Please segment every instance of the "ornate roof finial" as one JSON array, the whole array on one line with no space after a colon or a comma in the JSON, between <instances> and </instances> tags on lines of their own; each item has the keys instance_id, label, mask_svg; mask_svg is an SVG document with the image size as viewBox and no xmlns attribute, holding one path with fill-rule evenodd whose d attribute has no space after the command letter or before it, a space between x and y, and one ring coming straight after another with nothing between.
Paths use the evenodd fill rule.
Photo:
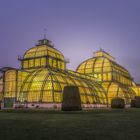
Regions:
<instances>
[{"instance_id":1,"label":"ornate roof finial","mask_svg":"<svg viewBox=\"0 0 140 140\"><path fill-rule=\"evenodd\" d=\"M45 27L44 29L44 39L46 39L46 33L47 29Z\"/></svg>"},{"instance_id":2,"label":"ornate roof finial","mask_svg":"<svg viewBox=\"0 0 140 140\"><path fill-rule=\"evenodd\" d=\"M100 41L99 43L99 49L100 47L99 51L105 51L102 49L102 45Z\"/></svg>"},{"instance_id":3,"label":"ornate roof finial","mask_svg":"<svg viewBox=\"0 0 140 140\"><path fill-rule=\"evenodd\" d=\"M100 51L104 51L101 47L100 50Z\"/></svg>"}]
</instances>

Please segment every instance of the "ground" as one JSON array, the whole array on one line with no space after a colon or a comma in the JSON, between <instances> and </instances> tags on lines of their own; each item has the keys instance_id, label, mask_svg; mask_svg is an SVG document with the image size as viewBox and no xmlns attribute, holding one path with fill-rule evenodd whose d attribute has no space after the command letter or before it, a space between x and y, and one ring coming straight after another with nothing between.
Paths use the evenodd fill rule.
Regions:
<instances>
[{"instance_id":1,"label":"ground","mask_svg":"<svg viewBox=\"0 0 140 140\"><path fill-rule=\"evenodd\" d=\"M69 112L56 111L36 110L0 110L0 140L57 140L140 140L140 109L136 109L98 109L91 111Z\"/></svg>"}]
</instances>

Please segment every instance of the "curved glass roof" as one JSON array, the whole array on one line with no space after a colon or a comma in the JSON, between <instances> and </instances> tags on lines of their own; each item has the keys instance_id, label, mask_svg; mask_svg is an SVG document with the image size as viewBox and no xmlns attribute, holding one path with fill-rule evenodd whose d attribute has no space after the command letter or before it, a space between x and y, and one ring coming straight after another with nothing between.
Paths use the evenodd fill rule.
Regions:
<instances>
[{"instance_id":1,"label":"curved glass roof","mask_svg":"<svg viewBox=\"0 0 140 140\"><path fill-rule=\"evenodd\" d=\"M3 80L1 76L0 78L0 100L2 100L3 94L2 95L3 91Z\"/></svg>"},{"instance_id":2,"label":"curved glass roof","mask_svg":"<svg viewBox=\"0 0 140 140\"><path fill-rule=\"evenodd\" d=\"M64 57L62 53L56 49L52 47L45 45L39 45L41 46L36 46L32 48L25 52L24 57L24 59L30 58L34 58L44 56L49 56L62 60L64 60Z\"/></svg>"},{"instance_id":3,"label":"curved glass roof","mask_svg":"<svg viewBox=\"0 0 140 140\"><path fill-rule=\"evenodd\" d=\"M98 83L91 80L85 78L81 78L75 75L76 76L70 75L72 74L67 72L61 71L55 71L51 69L47 68L41 68L37 70L34 70L36 71L30 73L26 78L23 83L20 90L18 92L18 100L24 102L24 101L31 102L54 102L58 103L62 102L62 97L64 86L71 85L78 86L80 92L81 102L86 104L87 103L91 104L98 103L105 104L107 103L106 94L102 86Z\"/></svg>"},{"instance_id":4,"label":"curved glass roof","mask_svg":"<svg viewBox=\"0 0 140 140\"><path fill-rule=\"evenodd\" d=\"M127 70L123 67L116 63L104 57L94 57L92 58L91 58L83 62L78 66L77 71L78 72L86 74L90 74L102 72L110 72L114 70L118 71L128 77L132 77L131 76Z\"/></svg>"},{"instance_id":5,"label":"curved glass roof","mask_svg":"<svg viewBox=\"0 0 140 140\"><path fill-rule=\"evenodd\" d=\"M23 58L19 58L19 61L20 59L22 63L21 64L22 69L31 69L43 67L51 67L57 69L65 70L66 66L66 62L62 53L56 49L52 46L51 41L50 41L46 39L41 39L43 40L39 40L37 45L34 47L25 52L24 56Z\"/></svg>"},{"instance_id":6,"label":"curved glass roof","mask_svg":"<svg viewBox=\"0 0 140 140\"><path fill-rule=\"evenodd\" d=\"M111 104L111 99L116 97L120 97L120 98L124 99L126 104L130 104L132 99L133 99L136 94L131 88L127 86L122 86L124 85L114 82L103 82L102 85L106 91L107 93L108 103Z\"/></svg>"},{"instance_id":7,"label":"curved glass roof","mask_svg":"<svg viewBox=\"0 0 140 140\"><path fill-rule=\"evenodd\" d=\"M107 56L105 55L100 56L96 55L96 56L85 61L80 64L77 68L77 72L88 75L93 76L97 78L101 81L108 81L115 80L121 83L128 85L132 85L132 80L133 80L130 74L126 69L115 62L114 58L110 58L111 56L108 57L108 54Z\"/></svg>"},{"instance_id":8,"label":"curved glass roof","mask_svg":"<svg viewBox=\"0 0 140 140\"><path fill-rule=\"evenodd\" d=\"M52 46L50 41L46 39L42 39L44 40L39 40L39 43L34 47L25 52L24 57L25 58L21 58L21 62L22 66L21 69L3 69L4 75L4 79L0 78L0 91L1 95L0 98L13 98L20 102L37 103L62 103L64 87L71 85L76 86L79 88L81 100L82 104L104 104L111 103L111 99L115 97L120 97L124 99L126 104L130 102L135 96L140 94L140 88L133 81L133 79L130 74L126 69L115 62L115 58L110 55L102 50L95 52L94 57L87 60L81 63L78 67L76 72L66 69L66 62L62 53L56 49Z\"/></svg>"}]
</instances>

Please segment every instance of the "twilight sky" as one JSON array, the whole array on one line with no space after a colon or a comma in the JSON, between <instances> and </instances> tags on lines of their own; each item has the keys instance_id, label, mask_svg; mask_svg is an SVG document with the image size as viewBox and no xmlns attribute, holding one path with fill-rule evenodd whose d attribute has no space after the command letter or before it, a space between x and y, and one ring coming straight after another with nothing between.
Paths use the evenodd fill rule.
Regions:
<instances>
[{"instance_id":1,"label":"twilight sky","mask_svg":"<svg viewBox=\"0 0 140 140\"><path fill-rule=\"evenodd\" d=\"M127 68L134 78L136 82L140 82L140 0L0 0L0 67L9 66L18 68L20 64L17 60L18 55L23 55L26 50L34 46L35 42L39 39L42 39L44 33L43 29L47 27L47 37L54 42L55 48L59 49L64 55L70 59L70 64L68 64L68 68L75 70L78 65L84 60L94 55L91 53L101 48L108 52L116 58L117 62Z\"/></svg>"}]
</instances>

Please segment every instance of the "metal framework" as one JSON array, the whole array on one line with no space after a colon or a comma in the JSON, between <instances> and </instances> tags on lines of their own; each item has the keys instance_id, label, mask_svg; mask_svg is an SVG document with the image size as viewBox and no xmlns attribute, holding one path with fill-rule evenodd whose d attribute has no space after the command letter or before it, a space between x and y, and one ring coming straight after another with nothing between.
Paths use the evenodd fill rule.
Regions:
<instances>
[{"instance_id":1,"label":"metal framework","mask_svg":"<svg viewBox=\"0 0 140 140\"><path fill-rule=\"evenodd\" d=\"M79 87L82 103L87 103L91 104L96 103L106 104L106 97L105 92L101 85L97 83L90 80L84 79L86 78L81 78L77 76L73 76L69 73L64 71L56 71L49 68L41 68L37 70L36 70L29 74L28 75L23 82L23 83L20 90L19 91L19 95L17 98L18 101L25 102L23 101L32 102L50 102L50 103L54 102L58 102L58 103L62 102L62 95L64 87L64 86L69 85L74 85Z\"/></svg>"},{"instance_id":2,"label":"metal framework","mask_svg":"<svg viewBox=\"0 0 140 140\"><path fill-rule=\"evenodd\" d=\"M62 53L53 47L50 41L46 39L42 39L44 40L39 40L38 44L34 47L26 51L23 57L17 57L21 62L21 69L16 69L7 67L0 69L1 74L0 79L0 98L7 106L13 102L26 103L61 103L62 99L63 91L65 86L72 85L76 86L79 88L81 100L82 104L100 104L107 105L111 103L111 99L115 97L120 97L124 99L126 104L130 104L131 99L133 99L135 95L140 95L140 87L134 82L132 77L128 71L124 68L115 62L114 58L103 50L98 51L94 53L95 56L81 63L77 68L76 72L66 69L66 62L64 57Z\"/></svg>"},{"instance_id":3,"label":"metal framework","mask_svg":"<svg viewBox=\"0 0 140 140\"><path fill-rule=\"evenodd\" d=\"M126 103L130 103L131 99L133 99L136 94L132 88L133 79L128 71L124 68L115 62L115 59L110 55L109 54L102 50L101 50L94 53L94 57L84 61L77 67L77 72L87 75L89 75L97 78L100 82L104 88L106 90L109 104L111 103L111 99L115 97L120 97L124 99L125 99Z\"/></svg>"},{"instance_id":4,"label":"metal framework","mask_svg":"<svg viewBox=\"0 0 140 140\"><path fill-rule=\"evenodd\" d=\"M101 84L97 81L99 80L93 77L94 76L89 76L85 75L69 70L66 69L66 63L63 55L57 50L53 47L47 39L43 39L45 40L38 41L40 42L34 47L25 52L24 56L22 57L18 57L18 58L21 62L22 68L20 69L15 69L9 68L5 70L4 71L3 76L0 80L5 82L2 82L2 88L1 92L3 92L2 96L3 94L4 101L12 102L12 101L24 103L61 103L62 101L62 97L63 91L65 86L70 85L78 86L80 93L81 100L82 104L102 104L107 105L107 96L105 91Z\"/></svg>"}]
</instances>

